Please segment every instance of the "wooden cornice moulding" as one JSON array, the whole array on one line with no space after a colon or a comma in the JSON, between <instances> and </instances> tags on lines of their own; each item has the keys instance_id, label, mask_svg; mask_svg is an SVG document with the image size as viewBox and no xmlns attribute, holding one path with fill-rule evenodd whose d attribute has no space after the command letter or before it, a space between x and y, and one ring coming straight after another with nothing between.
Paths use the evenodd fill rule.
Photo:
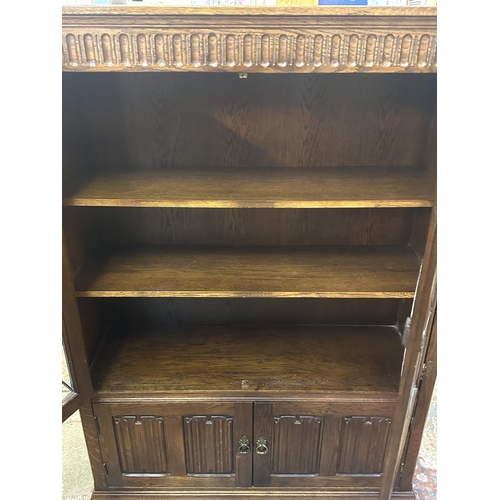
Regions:
<instances>
[{"instance_id":1,"label":"wooden cornice moulding","mask_svg":"<svg viewBox=\"0 0 500 500\"><path fill-rule=\"evenodd\" d=\"M62 47L63 51L63 71L120 71L125 72L148 71L216 71L272 73L349 72L437 72L437 8L259 7L210 7L188 8L134 7L63 7Z\"/></svg>"}]
</instances>

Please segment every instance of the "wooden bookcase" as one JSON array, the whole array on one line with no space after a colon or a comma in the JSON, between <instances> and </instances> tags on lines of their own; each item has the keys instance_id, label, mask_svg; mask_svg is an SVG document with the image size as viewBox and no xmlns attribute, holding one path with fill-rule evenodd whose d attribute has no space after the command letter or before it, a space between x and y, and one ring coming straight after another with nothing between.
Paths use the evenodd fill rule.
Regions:
<instances>
[{"instance_id":1,"label":"wooden bookcase","mask_svg":"<svg viewBox=\"0 0 500 500\"><path fill-rule=\"evenodd\" d=\"M94 499L310 498L367 499L412 498L411 480L435 373L436 257L436 8L341 8L328 7L264 8L67 7L63 9L63 332L76 392L63 409L63 419L79 407L95 483ZM415 413L418 427L409 427Z\"/></svg>"}]
</instances>

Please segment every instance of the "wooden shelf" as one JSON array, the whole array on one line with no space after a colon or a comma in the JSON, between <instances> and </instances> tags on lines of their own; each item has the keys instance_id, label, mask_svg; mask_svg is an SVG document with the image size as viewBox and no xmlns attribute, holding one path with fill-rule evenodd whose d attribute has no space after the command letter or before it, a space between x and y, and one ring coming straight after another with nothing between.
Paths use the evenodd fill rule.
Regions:
<instances>
[{"instance_id":1,"label":"wooden shelf","mask_svg":"<svg viewBox=\"0 0 500 500\"><path fill-rule=\"evenodd\" d=\"M219 208L333 208L406 207L431 207L435 198L435 182L429 174L420 170L404 168L364 168L189 168L136 172L104 172L68 183L63 190L63 205L72 206L157 207Z\"/></svg>"},{"instance_id":2,"label":"wooden shelf","mask_svg":"<svg viewBox=\"0 0 500 500\"><path fill-rule=\"evenodd\" d=\"M399 334L393 327L283 326L240 326L232 327L210 326L196 326L179 328L158 327L154 328L114 328L108 335L92 368L94 389L98 395L125 393L184 393L192 391L294 391L330 391L397 392L404 349Z\"/></svg>"},{"instance_id":3,"label":"wooden shelf","mask_svg":"<svg viewBox=\"0 0 500 500\"><path fill-rule=\"evenodd\" d=\"M255 246L251 247L233 246L229 247L209 246L148 246L144 247L121 247L98 255L82 267L75 279L76 297L284 297L377 298L412 298L414 294L421 261L409 246Z\"/></svg>"}]
</instances>

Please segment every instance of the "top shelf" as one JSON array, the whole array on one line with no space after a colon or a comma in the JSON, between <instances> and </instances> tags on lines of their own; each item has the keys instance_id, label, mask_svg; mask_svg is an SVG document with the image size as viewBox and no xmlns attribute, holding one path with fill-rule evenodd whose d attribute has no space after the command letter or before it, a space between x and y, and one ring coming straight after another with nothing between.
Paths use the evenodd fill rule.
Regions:
<instances>
[{"instance_id":1,"label":"top shelf","mask_svg":"<svg viewBox=\"0 0 500 500\"><path fill-rule=\"evenodd\" d=\"M119 172L103 172L68 182L63 188L63 205L68 206L219 208L356 208L431 207L435 199L435 181L429 173L415 169L401 168L212 168L197 168L191 167L151 171Z\"/></svg>"}]
</instances>

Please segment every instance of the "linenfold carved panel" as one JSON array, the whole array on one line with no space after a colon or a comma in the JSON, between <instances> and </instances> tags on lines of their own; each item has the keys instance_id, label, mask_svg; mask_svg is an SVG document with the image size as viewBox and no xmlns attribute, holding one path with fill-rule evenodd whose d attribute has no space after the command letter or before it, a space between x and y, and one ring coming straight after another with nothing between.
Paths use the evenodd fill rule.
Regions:
<instances>
[{"instance_id":1,"label":"linenfold carved panel","mask_svg":"<svg viewBox=\"0 0 500 500\"><path fill-rule=\"evenodd\" d=\"M344 474L378 474L382 473L384 459L390 423L392 419L381 417L368 417L354 416L343 419L342 432L341 436L339 461L337 473Z\"/></svg>"},{"instance_id":2,"label":"linenfold carved panel","mask_svg":"<svg viewBox=\"0 0 500 500\"><path fill-rule=\"evenodd\" d=\"M163 418L152 416L121 416L113 418L117 447L120 463L122 473L139 474L167 474L169 470L167 460L166 442Z\"/></svg>"},{"instance_id":3,"label":"linenfold carved panel","mask_svg":"<svg viewBox=\"0 0 500 500\"><path fill-rule=\"evenodd\" d=\"M319 470L319 458L322 430L322 418L311 416L282 416L274 418L273 442L272 451L272 474L317 474Z\"/></svg>"},{"instance_id":4,"label":"linenfold carved panel","mask_svg":"<svg viewBox=\"0 0 500 500\"><path fill-rule=\"evenodd\" d=\"M386 34L342 30L317 32L307 29L294 33L284 33L277 30L236 32L231 33L202 30L137 29L132 28L121 31L94 27L90 29L70 27L63 31L63 71L192 71L287 72L385 72L407 71L412 72L434 72L437 68L437 37L432 33L405 33L400 31Z\"/></svg>"},{"instance_id":5,"label":"linenfold carved panel","mask_svg":"<svg viewBox=\"0 0 500 500\"><path fill-rule=\"evenodd\" d=\"M234 474L233 432L233 418L222 416L192 416L184 418L184 426L186 461L186 465L188 474Z\"/></svg>"}]
</instances>

